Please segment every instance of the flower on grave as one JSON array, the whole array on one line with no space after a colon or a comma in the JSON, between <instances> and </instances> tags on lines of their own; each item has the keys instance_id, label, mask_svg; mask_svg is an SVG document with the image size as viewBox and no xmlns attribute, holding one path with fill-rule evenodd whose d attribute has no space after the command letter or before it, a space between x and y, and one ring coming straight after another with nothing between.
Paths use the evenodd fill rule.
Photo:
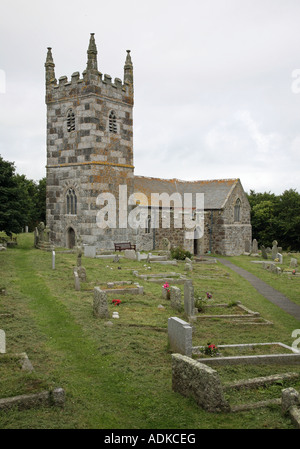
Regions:
<instances>
[{"instance_id":1,"label":"flower on grave","mask_svg":"<svg viewBox=\"0 0 300 449\"><path fill-rule=\"evenodd\" d=\"M166 282L163 286L163 288L167 290L169 292L170 291L169 288L169 284Z\"/></svg>"},{"instance_id":2,"label":"flower on grave","mask_svg":"<svg viewBox=\"0 0 300 449\"><path fill-rule=\"evenodd\" d=\"M119 306L121 302L121 300L117 299L113 299L112 302L115 306Z\"/></svg>"},{"instance_id":3,"label":"flower on grave","mask_svg":"<svg viewBox=\"0 0 300 449\"><path fill-rule=\"evenodd\" d=\"M218 348L215 344L207 343L207 345L202 351L205 355L214 356L218 354Z\"/></svg>"},{"instance_id":4,"label":"flower on grave","mask_svg":"<svg viewBox=\"0 0 300 449\"><path fill-rule=\"evenodd\" d=\"M293 276L294 275L296 274L296 270L294 269L292 272Z\"/></svg>"},{"instance_id":5,"label":"flower on grave","mask_svg":"<svg viewBox=\"0 0 300 449\"><path fill-rule=\"evenodd\" d=\"M206 292L207 298L210 299L212 298L212 294L211 294L208 292Z\"/></svg>"}]
</instances>

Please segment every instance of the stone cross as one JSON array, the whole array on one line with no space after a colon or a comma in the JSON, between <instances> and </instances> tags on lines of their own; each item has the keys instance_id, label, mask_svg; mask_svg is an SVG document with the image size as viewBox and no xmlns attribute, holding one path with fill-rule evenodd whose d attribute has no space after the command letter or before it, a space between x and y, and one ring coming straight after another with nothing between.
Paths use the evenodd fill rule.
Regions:
<instances>
[{"instance_id":1,"label":"stone cross","mask_svg":"<svg viewBox=\"0 0 300 449\"><path fill-rule=\"evenodd\" d=\"M268 257L268 256L264 245L262 245L261 248L261 252L263 259L266 259L267 261Z\"/></svg>"}]
</instances>

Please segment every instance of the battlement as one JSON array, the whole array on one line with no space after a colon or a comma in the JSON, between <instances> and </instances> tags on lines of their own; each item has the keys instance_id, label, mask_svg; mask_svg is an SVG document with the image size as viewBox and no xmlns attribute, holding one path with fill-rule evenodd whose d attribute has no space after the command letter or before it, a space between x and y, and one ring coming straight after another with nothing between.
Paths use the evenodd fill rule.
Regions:
<instances>
[{"instance_id":1,"label":"battlement","mask_svg":"<svg viewBox=\"0 0 300 449\"><path fill-rule=\"evenodd\" d=\"M46 104L75 97L93 94L100 95L109 98L115 99L133 105L133 68L130 55L130 50L127 50L127 55L124 67L124 82L119 78L115 78L112 82L112 77L107 74L103 74L98 70L97 63L97 51L94 37L94 33L91 33L89 47L87 52L88 56L87 66L80 78L80 72L74 72L69 81L67 76L62 76L57 80L55 77L54 64L51 49L49 46L45 65L46 75Z\"/></svg>"}]
</instances>

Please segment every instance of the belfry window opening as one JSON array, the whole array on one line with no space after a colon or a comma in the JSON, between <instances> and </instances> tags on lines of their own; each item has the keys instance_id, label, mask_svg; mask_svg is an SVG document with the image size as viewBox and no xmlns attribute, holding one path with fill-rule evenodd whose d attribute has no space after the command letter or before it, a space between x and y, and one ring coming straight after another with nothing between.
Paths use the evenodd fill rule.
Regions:
<instances>
[{"instance_id":1,"label":"belfry window opening","mask_svg":"<svg viewBox=\"0 0 300 449\"><path fill-rule=\"evenodd\" d=\"M66 197L67 203L67 214L72 215L76 215L77 213L77 197L74 189L69 188L71 189L68 189Z\"/></svg>"},{"instance_id":2,"label":"belfry window opening","mask_svg":"<svg viewBox=\"0 0 300 449\"><path fill-rule=\"evenodd\" d=\"M116 116L114 111L111 111L109 115L109 132L113 133L117 133L117 125Z\"/></svg>"},{"instance_id":3,"label":"belfry window opening","mask_svg":"<svg viewBox=\"0 0 300 449\"><path fill-rule=\"evenodd\" d=\"M75 130L75 115L72 109L71 108L68 112L67 117L67 131L70 132Z\"/></svg>"}]
</instances>

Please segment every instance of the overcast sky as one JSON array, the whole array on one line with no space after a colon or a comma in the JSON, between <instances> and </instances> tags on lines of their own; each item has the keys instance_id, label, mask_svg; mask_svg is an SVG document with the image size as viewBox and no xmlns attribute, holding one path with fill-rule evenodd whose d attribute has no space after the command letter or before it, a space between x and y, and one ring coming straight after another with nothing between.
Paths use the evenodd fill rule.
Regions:
<instances>
[{"instance_id":1,"label":"overcast sky","mask_svg":"<svg viewBox=\"0 0 300 449\"><path fill-rule=\"evenodd\" d=\"M300 150L300 0L128 0L124 1L80 0L0 0L0 155L6 160L15 162L17 173L25 174L28 179L40 180L46 173L46 118L44 65L48 47L52 47L56 78L66 75L69 79L74 71L85 71L90 33L94 32L98 51L98 69L102 72L122 79L127 48L131 50L134 73L135 102L134 111L134 162L136 175L189 180L240 178L246 191L282 193L286 189L294 188L299 192Z\"/></svg>"}]
</instances>

